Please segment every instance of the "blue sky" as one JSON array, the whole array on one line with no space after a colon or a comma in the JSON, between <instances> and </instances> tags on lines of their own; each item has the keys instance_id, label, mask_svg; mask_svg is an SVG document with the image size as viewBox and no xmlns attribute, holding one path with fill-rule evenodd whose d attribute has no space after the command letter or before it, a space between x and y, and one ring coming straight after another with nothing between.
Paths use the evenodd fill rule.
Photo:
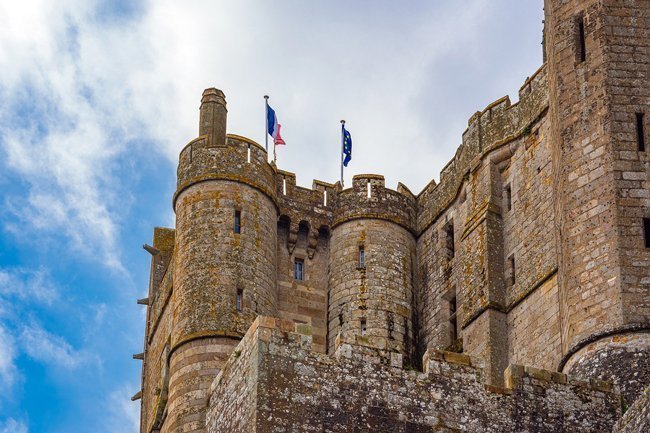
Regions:
<instances>
[{"instance_id":1,"label":"blue sky","mask_svg":"<svg viewBox=\"0 0 650 433\"><path fill-rule=\"evenodd\" d=\"M310 186L313 178L334 182L338 178L339 120L344 117L354 138L354 155L345 177L358 173L384 173L391 188L401 180L417 194L452 157L471 114L508 93L515 103L519 86L541 65L542 1L484 0L309 2L294 0L258 1L89 0L26 0L0 3L0 379L0 433L73 432L137 432L139 404L129 401L140 385L140 363L130 356L142 351L145 310L134 301L147 293L149 261L140 245L150 241L153 226L174 226L171 205L178 151L196 135L201 90L215 85L227 94L229 131L263 142L263 94L269 94L280 120L287 147L279 149L279 167L297 173L299 185Z\"/></svg>"}]
</instances>

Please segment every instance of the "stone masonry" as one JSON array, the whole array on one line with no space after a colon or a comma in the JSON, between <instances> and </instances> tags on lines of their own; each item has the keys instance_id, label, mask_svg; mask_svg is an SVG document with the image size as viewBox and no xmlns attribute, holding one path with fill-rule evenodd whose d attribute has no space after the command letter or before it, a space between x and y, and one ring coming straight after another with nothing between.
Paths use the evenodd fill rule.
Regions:
<instances>
[{"instance_id":1,"label":"stone masonry","mask_svg":"<svg viewBox=\"0 0 650 433\"><path fill-rule=\"evenodd\" d=\"M416 195L403 185L387 189L382 175L355 175L350 187L315 180L311 189L297 186L295 175L271 164L263 147L244 137L227 134L226 97L219 89L206 89L200 102L199 135L180 151L177 190L171 202L176 214L176 229L154 228L149 296L137 302L148 307L143 360L141 402L141 433L212 432L594 432L633 431L647 425L650 368L650 144L650 0L545 0L545 62L521 87L517 104L504 96L470 118L459 149L439 176Z\"/></svg>"}]
</instances>

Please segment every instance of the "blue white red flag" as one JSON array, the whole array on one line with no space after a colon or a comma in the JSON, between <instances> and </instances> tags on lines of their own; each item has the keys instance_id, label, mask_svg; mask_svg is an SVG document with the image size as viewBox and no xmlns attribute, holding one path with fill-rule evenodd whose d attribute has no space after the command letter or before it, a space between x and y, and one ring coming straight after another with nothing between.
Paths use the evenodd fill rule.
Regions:
<instances>
[{"instance_id":1,"label":"blue white red flag","mask_svg":"<svg viewBox=\"0 0 650 433\"><path fill-rule=\"evenodd\" d=\"M267 104L267 116L268 134L272 136L274 141L274 145L285 145L286 143L282 138L280 134L280 130L281 126L278 122L278 120L274 110Z\"/></svg>"}]
</instances>

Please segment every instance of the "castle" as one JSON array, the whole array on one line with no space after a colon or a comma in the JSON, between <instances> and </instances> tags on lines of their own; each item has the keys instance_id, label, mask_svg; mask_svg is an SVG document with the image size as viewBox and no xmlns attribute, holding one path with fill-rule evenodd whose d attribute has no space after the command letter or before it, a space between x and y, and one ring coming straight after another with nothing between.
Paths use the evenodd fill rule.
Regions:
<instances>
[{"instance_id":1,"label":"castle","mask_svg":"<svg viewBox=\"0 0 650 433\"><path fill-rule=\"evenodd\" d=\"M314 180L311 190L297 186L294 174L276 168L263 148L247 138L226 134L226 101L222 91L207 88L201 100L199 135L180 151L177 190L172 200L177 228L154 228L149 296L137 302L147 306L144 352L133 357L143 360L142 387L133 399L141 399L141 433L196 432L635 432L650 428L648 401L650 378L650 153L650 0L545 0L545 64L522 85L516 105L505 97L472 116L455 155L434 181L416 196L403 185L388 190L381 175L355 175L351 188Z\"/></svg>"}]
</instances>

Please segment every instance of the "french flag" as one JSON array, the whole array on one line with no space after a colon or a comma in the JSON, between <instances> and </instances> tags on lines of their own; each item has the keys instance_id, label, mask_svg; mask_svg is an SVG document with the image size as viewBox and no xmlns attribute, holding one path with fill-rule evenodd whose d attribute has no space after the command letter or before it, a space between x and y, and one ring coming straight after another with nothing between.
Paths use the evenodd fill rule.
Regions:
<instances>
[{"instance_id":1,"label":"french flag","mask_svg":"<svg viewBox=\"0 0 650 433\"><path fill-rule=\"evenodd\" d=\"M274 110L267 104L267 116L268 134L272 136L274 141L274 145L285 145L286 143L282 138L280 134L280 130L281 126L278 122L278 120Z\"/></svg>"}]
</instances>

